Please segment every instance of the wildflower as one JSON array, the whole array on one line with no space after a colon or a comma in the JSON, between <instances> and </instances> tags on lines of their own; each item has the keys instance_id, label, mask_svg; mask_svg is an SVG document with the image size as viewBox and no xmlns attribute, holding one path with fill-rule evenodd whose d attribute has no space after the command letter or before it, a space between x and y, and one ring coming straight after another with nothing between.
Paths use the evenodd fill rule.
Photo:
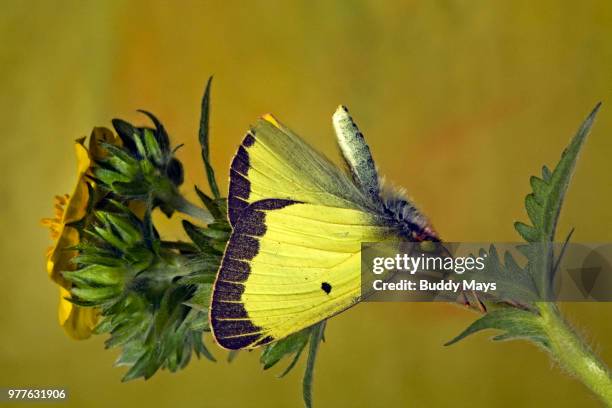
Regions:
<instances>
[{"instance_id":1,"label":"wildflower","mask_svg":"<svg viewBox=\"0 0 612 408\"><path fill-rule=\"evenodd\" d=\"M77 161L77 181L72 195L55 196L55 217L43 219L42 224L49 227L54 244L48 250L46 267L50 278L59 285L60 297L58 315L60 324L69 336L75 339L85 339L89 337L97 323L99 314L98 309L79 306L68 300L72 284L62 276L62 272L74 270L75 266L72 260L78 254L74 247L80 242L82 228L88 217L88 212L91 207L96 190L95 183L89 178L94 160L98 160L104 157L106 153L99 142L120 145L120 139L109 130L105 128L94 128L89 140L89 149L85 147L85 138L77 139L75 143L75 150Z\"/></svg>"}]
</instances>

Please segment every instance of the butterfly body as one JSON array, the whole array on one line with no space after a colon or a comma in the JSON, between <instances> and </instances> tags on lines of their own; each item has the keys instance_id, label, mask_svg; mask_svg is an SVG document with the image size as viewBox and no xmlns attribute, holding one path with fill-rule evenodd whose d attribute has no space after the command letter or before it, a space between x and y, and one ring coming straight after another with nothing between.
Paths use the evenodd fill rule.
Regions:
<instances>
[{"instance_id":1,"label":"butterfly body","mask_svg":"<svg viewBox=\"0 0 612 408\"><path fill-rule=\"evenodd\" d=\"M349 174L341 170L268 114L260 119L243 140L231 164L228 203L228 215L232 230L213 290L210 318L211 327L218 344L229 349L252 348L275 341L343 311L360 300L361 243L400 240L418 241L437 238L425 219L408 200L396 194L381 193L380 184L368 146L345 108L341 107L335 112L333 120L340 147L349 169Z\"/></svg>"}]
</instances>

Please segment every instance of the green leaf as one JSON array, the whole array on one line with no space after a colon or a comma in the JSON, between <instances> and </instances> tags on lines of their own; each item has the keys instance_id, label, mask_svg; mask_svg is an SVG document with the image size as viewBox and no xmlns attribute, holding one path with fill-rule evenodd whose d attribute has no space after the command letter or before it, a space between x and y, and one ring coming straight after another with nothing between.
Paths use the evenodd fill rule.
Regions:
<instances>
[{"instance_id":1,"label":"green leaf","mask_svg":"<svg viewBox=\"0 0 612 408\"><path fill-rule=\"evenodd\" d=\"M492 311L486 314L482 317L474 322L459 335L444 345L449 346L459 341L472 334L485 329L494 329L501 330L504 332L492 338L495 341L506 340L520 338L528 339L545 348L549 348L548 337L543 329L540 316L531 312L515 308L505 308Z\"/></svg>"},{"instance_id":2,"label":"green leaf","mask_svg":"<svg viewBox=\"0 0 612 408\"><path fill-rule=\"evenodd\" d=\"M599 102L583 123L569 145L562 154L559 162L552 173L545 165L542 170L542 179L534 176L529 180L533 191L525 199L526 210L532 225L528 225L520 222L515 222L515 228L522 238L531 243L550 243L554 242L557 224L563 201L573 173L580 150L593 124L596 115L600 108L601 104ZM553 279L554 254L552 245L548 245L544 252L532 246L528 247L525 254L528 259L528 268L536 283L542 297L546 298L550 290L550 286Z\"/></svg>"},{"instance_id":3,"label":"green leaf","mask_svg":"<svg viewBox=\"0 0 612 408\"><path fill-rule=\"evenodd\" d=\"M310 328L307 328L278 341L266 347L260 358L260 362L264 365L264 370L271 368L283 358L292 354L299 354L308 342L310 334Z\"/></svg>"},{"instance_id":4,"label":"green leaf","mask_svg":"<svg viewBox=\"0 0 612 408\"><path fill-rule=\"evenodd\" d=\"M515 228L519 234L529 244L516 247L528 259L525 268L521 268L508 253L502 264L494 248L491 247L489 263L506 293L501 294L513 298L523 298L528 299L533 293L535 302L527 302L534 307L527 310L521 305L511 303L484 315L446 345L451 345L476 332L486 329L503 330L492 340L505 340L519 338L527 339L547 349L550 348L549 334L545 329L546 322L541 315L548 304L535 300L548 299L556 267L553 250L556 228L564 197L567 191L580 150L590 130L601 104L598 104L587 118L562 154L560 160L552 172L545 165L542 169L542 177L531 177L530 182L532 192L525 199L525 206L531 225L520 222L515 222Z\"/></svg>"},{"instance_id":5,"label":"green leaf","mask_svg":"<svg viewBox=\"0 0 612 408\"><path fill-rule=\"evenodd\" d=\"M600 102L583 123L569 145L564 151L558 164L552 172L545 166L542 171L543 179L533 176L530 181L533 192L526 197L526 207L533 225L537 232L535 237L528 242L535 242L539 241L550 242L554 240L555 231L563 200L573 173L579 152L593 124L596 115L600 108Z\"/></svg>"},{"instance_id":6,"label":"green leaf","mask_svg":"<svg viewBox=\"0 0 612 408\"><path fill-rule=\"evenodd\" d=\"M232 363L239 354L240 350L230 350L227 356L227 361L228 363Z\"/></svg>"},{"instance_id":7,"label":"green leaf","mask_svg":"<svg viewBox=\"0 0 612 408\"><path fill-rule=\"evenodd\" d=\"M323 340L326 321L324 321L312 326L309 350L305 373L302 384L303 390L303 397L304 403L307 408L312 408L312 385L316 358L319 346L322 340Z\"/></svg>"},{"instance_id":8,"label":"green leaf","mask_svg":"<svg viewBox=\"0 0 612 408\"><path fill-rule=\"evenodd\" d=\"M481 250L479 256L484 258L485 267L480 271L476 269L473 273L472 278L482 282L496 282L497 290L486 299L497 302L506 302L519 304L530 307L535 310L533 303L539 299L538 292L532 276L525 268L520 267L509 250L503 254L503 262L494 245L491 245L488 252Z\"/></svg>"},{"instance_id":9,"label":"green leaf","mask_svg":"<svg viewBox=\"0 0 612 408\"><path fill-rule=\"evenodd\" d=\"M201 113L199 133L199 139L201 147L201 153L207 175L208 181L212 194L216 199L220 198L220 194L213 169L210 163L209 144L209 124L210 102L210 95L212 80L212 75L208 81L205 90L201 105Z\"/></svg>"}]
</instances>

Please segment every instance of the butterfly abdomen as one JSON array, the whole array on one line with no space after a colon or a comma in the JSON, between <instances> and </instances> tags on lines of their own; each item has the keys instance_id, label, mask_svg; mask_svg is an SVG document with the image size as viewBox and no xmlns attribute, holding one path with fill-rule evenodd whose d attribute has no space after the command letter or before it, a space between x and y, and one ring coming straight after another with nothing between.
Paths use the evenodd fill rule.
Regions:
<instances>
[{"instance_id":1,"label":"butterfly abdomen","mask_svg":"<svg viewBox=\"0 0 612 408\"><path fill-rule=\"evenodd\" d=\"M438 242L440 239L426 217L408 200L396 197L384 199L385 212L387 213L389 222L393 228L397 230L399 235L410 241L431 241Z\"/></svg>"},{"instance_id":2,"label":"butterfly abdomen","mask_svg":"<svg viewBox=\"0 0 612 408\"><path fill-rule=\"evenodd\" d=\"M379 196L380 190L378 176L370 150L363 135L349 114L348 109L344 106L339 106L332 118L334 128L340 149L345 160L350 170L354 181L358 186L373 202L377 203L381 200Z\"/></svg>"}]
</instances>

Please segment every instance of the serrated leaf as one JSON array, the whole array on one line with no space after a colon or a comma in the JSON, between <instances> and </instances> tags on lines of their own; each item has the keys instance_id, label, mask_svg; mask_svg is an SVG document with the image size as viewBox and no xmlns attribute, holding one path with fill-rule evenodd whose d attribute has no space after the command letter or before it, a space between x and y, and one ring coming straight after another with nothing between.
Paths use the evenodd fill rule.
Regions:
<instances>
[{"instance_id":1,"label":"serrated leaf","mask_svg":"<svg viewBox=\"0 0 612 408\"><path fill-rule=\"evenodd\" d=\"M506 340L520 338L528 339L545 348L549 348L548 337L542 326L539 315L519 309L513 308L495 309L474 322L460 334L444 345L449 346L476 332L487 329L495 329L505 332L494 337L493 340Z\"/></svg>"},{"instance_id":2,"label":"serrated leaf","mask_svg":"<svg viewBox=\"0 0 612 408\"><path fill-rule=\"evenodd\" d=\"M525 199L525 207L528 215L533 225L541 225L542 221L542 205L538 203L537 199L535 194L528 194Z\"/></svg>"},{"instance_id":3,"label":"serrated leaf","mask_svg":"<svg viewBox=\"0 0 612 408\"><path fill-rule=\"evenodd\" d=\"M541 220L537 225L533 225L538 232L537 240L548 242L552 242L554 238L555 229L565 194L567 190L577 159L580 150L591 128L601 104L598 104L580 127L577 133L563 153L559 162L552 173L544 166L543 173L544 180L534 183L532 180L532 186L537 185L533 192L535 200L542 205L537 218Z\"/></svg>"},{"instance_id":4,"label":"serrated leaf","mask_svg":"<svg viewBox=\"0 0 612 408\"><path fill-rule=\"evenodd\" d=\"M562 206L564 197L570 182L580 150L591 128L601 104L597 104L562 154L560 160L552 172L544 166L542 170L542 179L533 176L530 180L533 192L526 197L525 206L532 226L519 222L515 223L515 228L522 238L531 243L541 242L546 243L554 242L557 223ZM530 250L525 253L528 259L528 269L534 278L541 295L546 298L550 290L550 286L553 279L553 269L554 259L553 248L550 244L544 253L540 251Z\"/></svg>"},{"instance_id":5,"label":"serrated leaf","mask_svg":"<svg viewBox=\"0 0 612 408\"><path fill-rule=\"evenodd\" d=\"M534 308L533 303L539 299L538 292L532 276L526 269L520 267L509 250L504 252L503 263L494 245L491 245L488 252L481 250L480 256L485 258L485 267L481 270L474 270L472 278L482 282L496 282L496 290L490 295L485 298L488 300L522 305L525 307Z\"/></svg>"},{"instance_id":6,"label":"serrated leaf","mask_svg":"<svg viewBox=\"0 0 612 408\"><path fill-rule=\"evenodd\" d=\"M545 165L542 168L542 177L544 181L548 182L550 179L552 175L552 174L549 168Z\"/></svg>"},{"instance_id":7,"label":"serrated leaf","mask_svg":"<svg viewBox=\"0 0 612 408\"><path fill-rule=\"evenodd\" d=\"M530 177L530 184L534 193L535 196L538 197L545 195L547 186L548 186L547 182L544 180L535 176ZM543 204L540 201L539 204Z\"/></svg>"},{"instance_id":8,"label":"serrated leaf","mask_svg":"<svg viewBox=\"0 0 612 408\"><path fill-rule=\"evenodd\" d=\"M537 230L533 227L528 225L521 222L515 222L514 226L516 230L523 239L528 242L537 242L534 240L537 240L538 234Z\"/></svg>"}]
</instances>

